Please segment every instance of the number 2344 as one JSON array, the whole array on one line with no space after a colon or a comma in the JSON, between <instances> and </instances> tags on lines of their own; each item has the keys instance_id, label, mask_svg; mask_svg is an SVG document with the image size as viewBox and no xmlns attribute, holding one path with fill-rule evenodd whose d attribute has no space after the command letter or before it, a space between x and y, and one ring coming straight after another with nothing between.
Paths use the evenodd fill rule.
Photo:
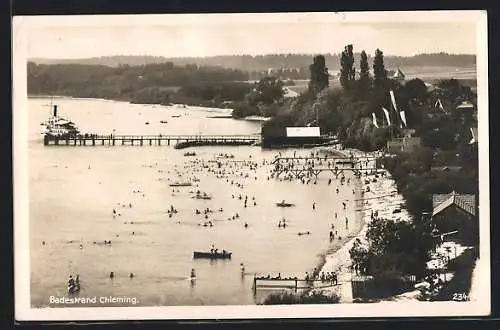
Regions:
<instances>
[{"instance_id":1,"label":"number 2344","mask_svg":"<svg viewBox=\"0 0 500 330\"><path fill-rule=\"evenodd\" d=\"M468 301L469 299L467 293L453 293L452 298L453 301Z\"/></svg>"}]
</instances>

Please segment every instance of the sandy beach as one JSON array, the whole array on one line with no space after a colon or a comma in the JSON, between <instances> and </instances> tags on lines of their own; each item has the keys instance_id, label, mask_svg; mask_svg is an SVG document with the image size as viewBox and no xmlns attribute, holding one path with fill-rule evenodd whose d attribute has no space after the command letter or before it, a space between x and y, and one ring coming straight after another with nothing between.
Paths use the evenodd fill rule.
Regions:
<instances>
[{"instance_id":1,"label":"sandy beach","mask_svg":"<svg viewBox=\"0 0 500 330\"><path fill-rule=\"evenodd\" d=\"M327 294L335 294L339 296L341 303L349 303L353 302L351 281L352 277L351 266L351 260L349 252L357 238L361 239L365 236L371 216L371 212L378 212L379 216L386 218L395 220L399 219L403 221L410 219L409 214L401 206L404 201L403 197L397 193L397 188L394 181L386 170L382 169L378 169L376 173L364 175L357 181L356 197L355 222L352 233L336 250L334 246L326 256L324 264L319 271L324 273L335 272L338 277L338 285L326 287L320 283L316 284L317 290ZM355 150L334 150L330 152L348 157L351 155L358 157L372 157L376 154L370 154ZM394 209L401 209L401 213L394 214ZM369 162L376 162L374 158L369 160ZM361 191L365 192L361 197ZM371 188L367 192L367 187Z\"/></svg>"}]
</instances>

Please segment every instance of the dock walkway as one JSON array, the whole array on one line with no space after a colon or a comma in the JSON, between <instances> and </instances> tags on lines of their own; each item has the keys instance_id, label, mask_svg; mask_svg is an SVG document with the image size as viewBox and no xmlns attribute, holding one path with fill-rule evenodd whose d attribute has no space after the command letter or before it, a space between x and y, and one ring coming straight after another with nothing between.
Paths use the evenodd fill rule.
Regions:
<instances>
[{"instance_id":1,"label":"dock walkway","mask_svg":"<svg viewBox=\"0 0 500 330\"><path fill-rule=\"evenodd\" d=\"M321 172L328 172L332 173L337 177L345 171L351 171L358 176L363 172L370 172L377 171L378 168L375 157L327 157L312 157L276 157L273 161L275 175L278 177L282 174L287 175L291 174L297 178L300 178L306 175L317 177Z\"/></svg>"},{"instance_id":2,"label":"dock walkway","mask_svg":"<svg viewBox=\"0 0 500 330\"><path fill-rule=\"evenodd\" d=\"M254 295L256 295L258 289L290 289L295 291L302 290L324 288L330 288L339 285L339 283L334 284L328 280L312 279L286 278L277 278L255 277L254 275L253 281L253 285L252 287Z\"/></svg>"},{"instance_id":3,"label":"dock walkway","mask_svg":"<svg viewBox=\"0 0 500 330\"><path fill-rule=\"evenodd\" d=\"M172 141L178 143L186 143L195 145L208 144L214 144L247 145L256 143L260 143L261 139L260 135L160 135L106 135L89 134L85 135L76 135L58 136L44 135L44 145L91 146L102 146L106 145L110 146L121 145L137 145L141 146L146 145L160 145L165 144L169 146Z\"/></svg>"}]
</instances>

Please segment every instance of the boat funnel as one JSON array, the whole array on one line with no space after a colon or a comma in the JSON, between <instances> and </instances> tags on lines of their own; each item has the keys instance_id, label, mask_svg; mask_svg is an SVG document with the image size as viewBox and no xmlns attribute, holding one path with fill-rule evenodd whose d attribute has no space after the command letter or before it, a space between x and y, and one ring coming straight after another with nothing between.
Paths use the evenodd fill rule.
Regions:
<instances>
[{"instance_id":1,"label":"boat funnel","mask_svg":"<svg viewBox=\"0 0 500 330\"><path fill-rule=\"evenodd\" d=\"M53 105L53 116L56 117L57 115L58 106L57 105Z\"/></svg>"}]
</instances>

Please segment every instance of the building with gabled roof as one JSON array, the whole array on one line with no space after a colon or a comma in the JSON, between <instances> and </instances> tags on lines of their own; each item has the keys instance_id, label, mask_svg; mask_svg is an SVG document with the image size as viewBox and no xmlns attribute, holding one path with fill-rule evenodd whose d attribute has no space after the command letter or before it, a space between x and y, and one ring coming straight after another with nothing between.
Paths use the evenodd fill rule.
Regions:
<instances>
[{"instance_id":1,"label":"building with gabled roof","mask_svg":"<svg viewBox=\"0 0 500 330\"><path fill-rule=\"evenodd\" d=\"M399 67L398 67L394 74L391 78L395 80L405 80L405 76L403 72L401 71Z\"/></svg>"},{"instance_id":2,"label":"building with gabled roof","mask_svg":"<svg viewBox=\"0 0 500 330\"><path fill-rule=\"evenodd\" d=\"M441 234L449 232L458 231L456 238L463 243L470 245L479 245L479 223L477 199L475 194L459 194L454 191L448 194L434 194L432 197L433 201L432 222Z\"/></svg>"},{"instance_id":3,"label":"building with gabled roof","mask_svg":"<svg viewBox=\"0 0 500 330\"><path fill-rule=\"evenodd\" d=\"M449 194L437 194L433 195L433 217L443 211L447 208L451 206L455 206L470 214L474 216L476 215L475 194L457 194L454 190Z\"/></svg>"}]
</instances>

